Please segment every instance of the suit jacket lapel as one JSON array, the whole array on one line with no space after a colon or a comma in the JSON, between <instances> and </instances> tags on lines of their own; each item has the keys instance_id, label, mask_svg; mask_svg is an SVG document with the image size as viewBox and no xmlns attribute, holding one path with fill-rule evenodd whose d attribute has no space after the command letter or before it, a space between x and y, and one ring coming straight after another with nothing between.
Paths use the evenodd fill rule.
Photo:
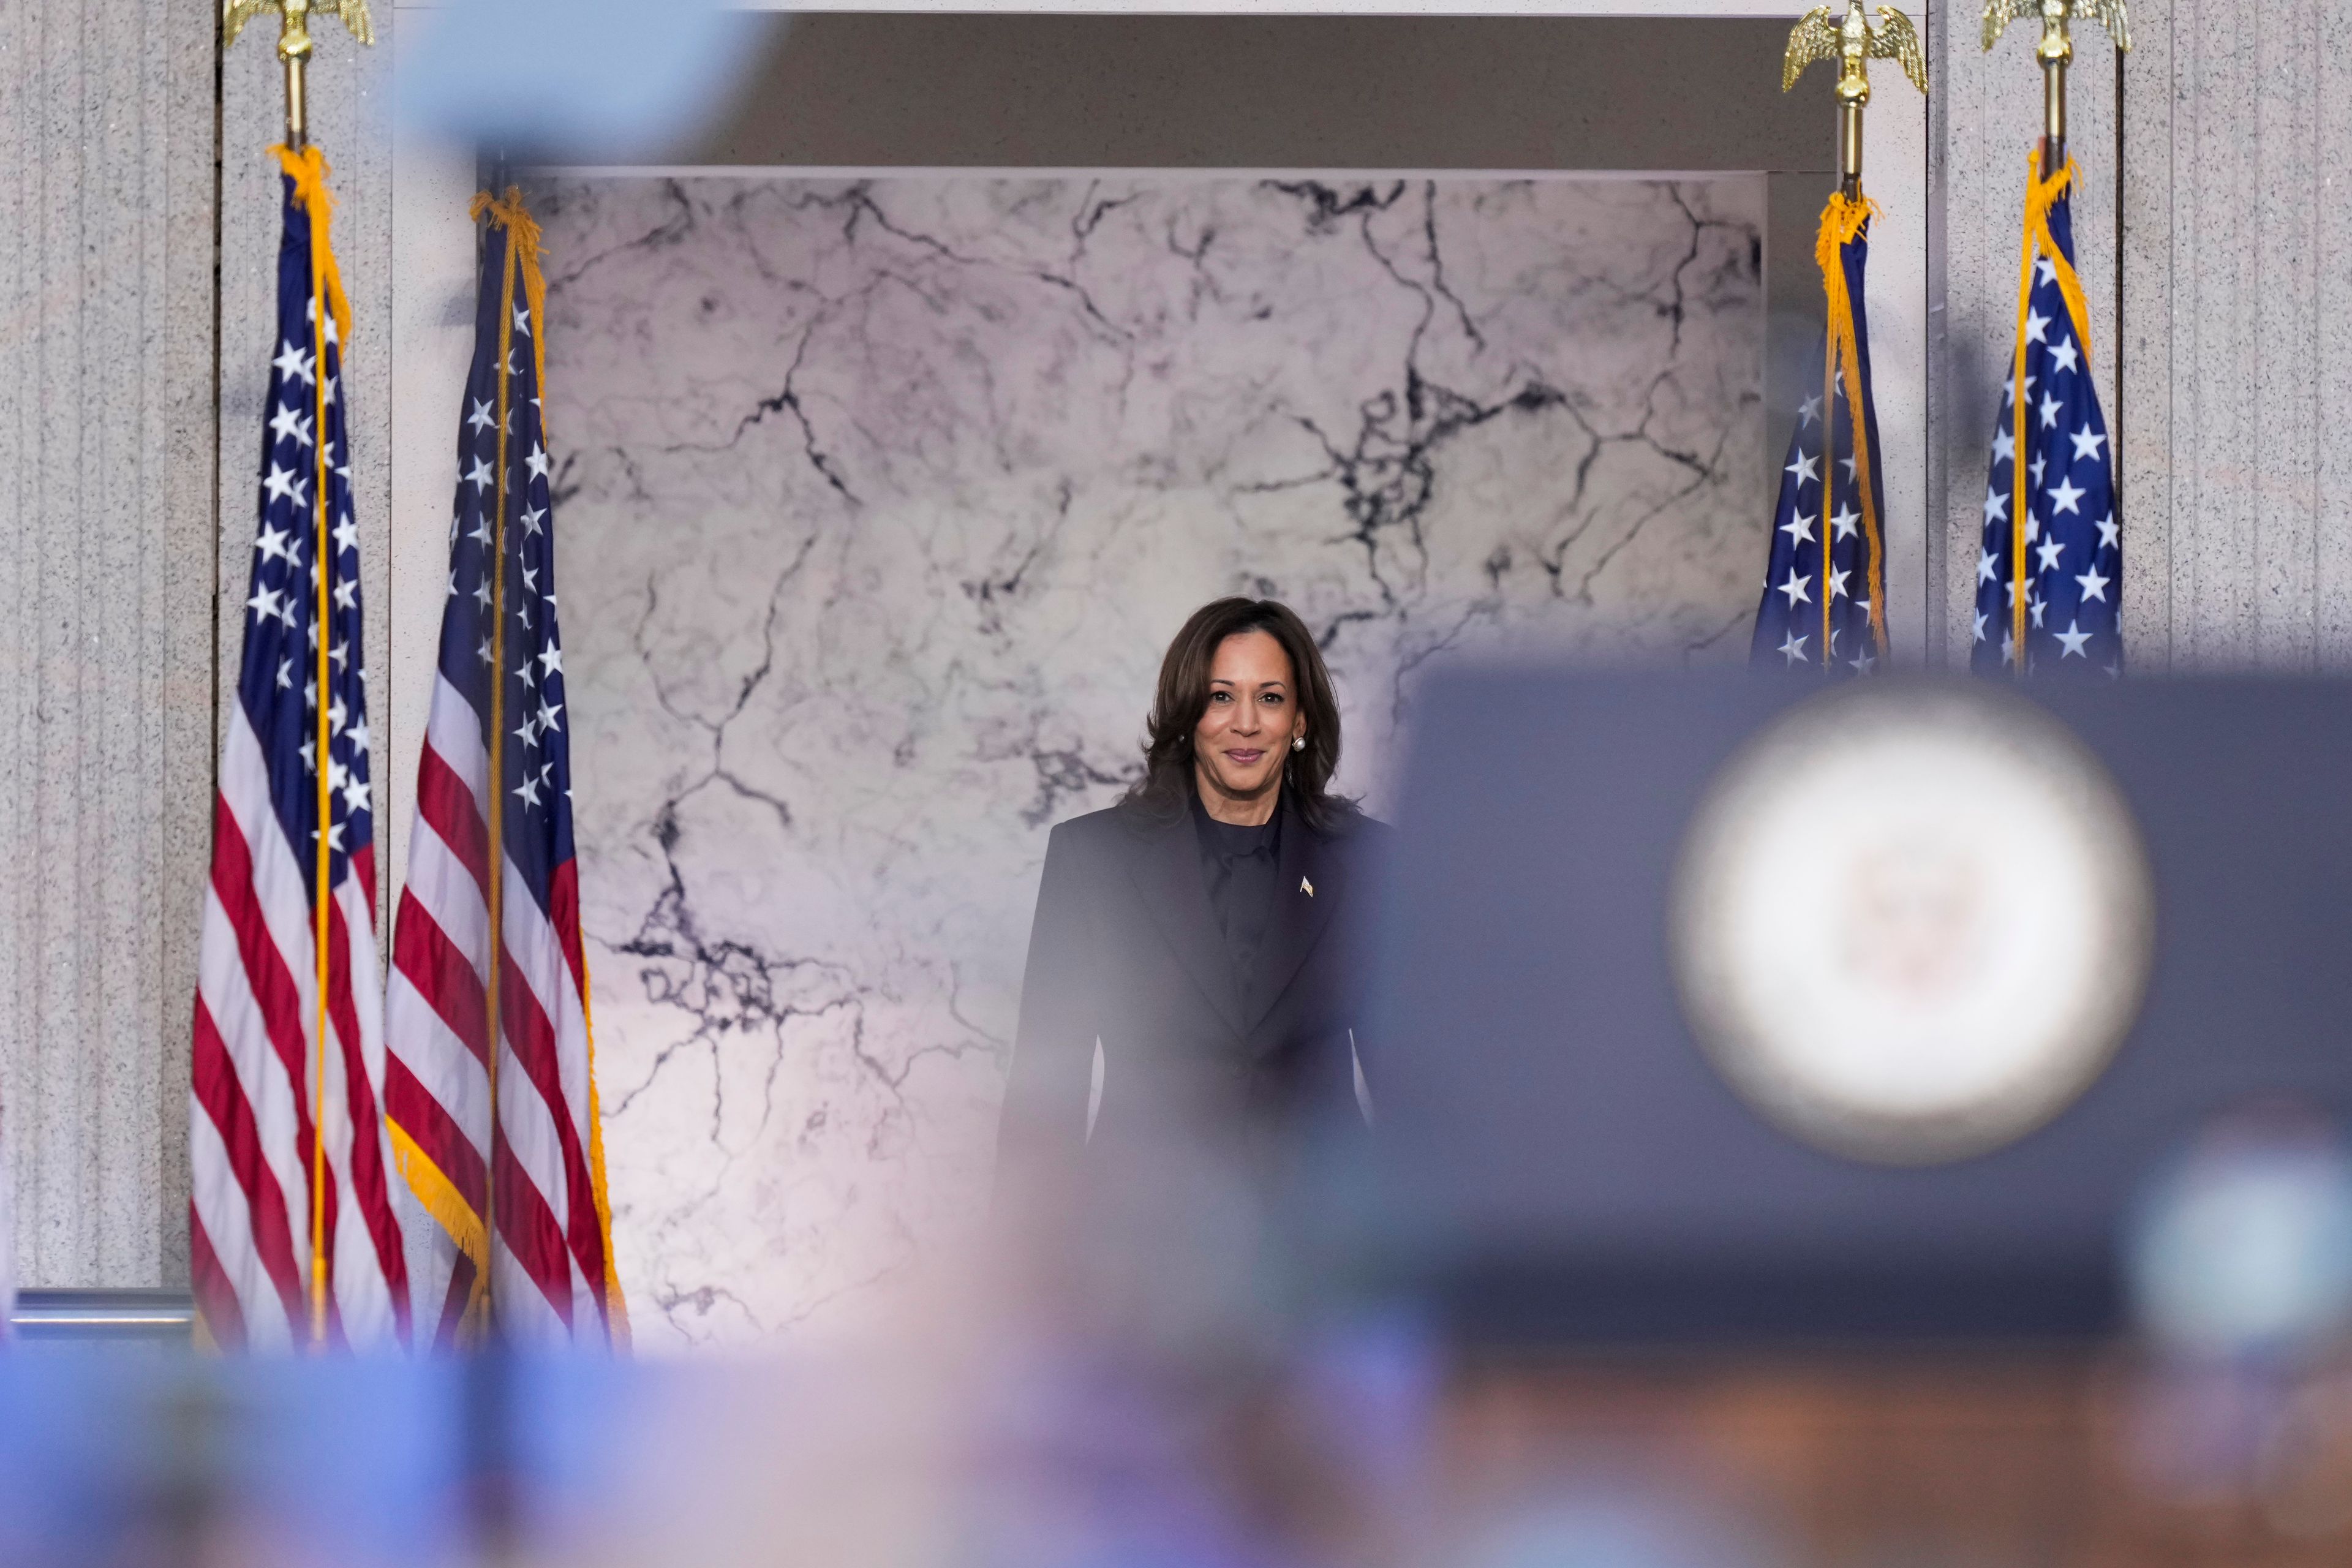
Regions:
<instances>
[{"instance_id":1,"label":"suit jacket lapel","mask_svg":"<svg viewBox=\"0 0 2352 1568\"><path fill-rule=\"evenodd\" d=\"M1129 874L1170 945L1221 1016L1237 1035L1246 1035L1244 1002L1208 897L1201 866L1197 835L1188 812L1168 826L1152 825L1143 829L1136 854L1129 862Z\"/></svg>"},{"instance_id":2,"label":"suit jacket lapel","mask_svg":"<svg viewBox=\"0 0 2352 1568\"><path fill-rule=\"evenodd\" d=\"M1276 906L1247 1009L1247 1027L1254 1030L1281 997L1321 937L1343 893L1338 857L1327 854L1325 841L1285 799L1282 808L1286 815L1281 832L1280 870L1276 890Z\"/></svg>"}]
</instances>

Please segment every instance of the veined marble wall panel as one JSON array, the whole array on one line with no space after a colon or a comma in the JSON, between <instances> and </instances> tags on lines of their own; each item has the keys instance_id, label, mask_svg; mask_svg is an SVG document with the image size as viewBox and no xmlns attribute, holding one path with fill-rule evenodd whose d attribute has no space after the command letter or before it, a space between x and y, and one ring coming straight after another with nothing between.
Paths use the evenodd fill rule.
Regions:
<instances>
[{"instance_id":1,"label":"veined marble wall panel","mask_svg":"<svg viewBox=\"0 0 2352 1568\"><path fill-rule=\"evenodd\" d=\"M1772 488L1760 411L1762 180L1076 178L565 179L537 193L551 258L550 416L562 447L562 582L587 925L620 1266L646 1344L740 1341L836 1312L984 1203L1028 921L1048 826L1115 799L1137 771L1140 724L1163 642L1196 605L1223 592L1280 595L1322 634L1345 698L1348 786L1381 804L1419 668L1443 656L1545 647L1607 660L1725 661L1744 658Z\"/></svg>"},{"instance_id":2,"label":"veined marble wall panel","mask_svg":"<svg viewBox=\"0 0 2352 1568\"><path fill-rule=\"evenodd\" d=\"M18 1282L30 1286L154 1287L184 1278L184 1226L157 1194L184 1188L185 1051L209 823L213 536L214 46L219 14L210 0L46 0L0 6L0 1105L16 1191Z\"/></svg>"}]
</instances>

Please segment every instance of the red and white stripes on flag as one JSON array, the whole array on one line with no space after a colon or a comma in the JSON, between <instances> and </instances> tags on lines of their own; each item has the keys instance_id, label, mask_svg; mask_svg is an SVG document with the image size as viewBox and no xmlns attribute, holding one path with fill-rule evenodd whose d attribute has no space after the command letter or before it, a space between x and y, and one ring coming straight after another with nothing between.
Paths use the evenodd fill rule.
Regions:
<instances>
[{"instance_id":1,"label":"red and white stripes on flag","mask_svg":"<svg viewBox=\"0 0 2352 1568\"><path fill-rule=\"evenodd\" d=\"M329 241L326 167L316 149L276 149L286 176L278 320L237 700L229 705L219 775L211 879L205 903L193 1037L191 1268L200 1332L221 1348L384 1347L409 1340L409 1283L387 1181L389 1150L381 1115L383 1062L359 567L340 371L348 312Z\"/></svg>"},{"instance_id":2,"label":"red and white stripes on flag","mask_svg":"<svg viewBox=\"0 0 2352 1568\"><path fill-rule=\"evenodd\" d=\"M463 1343L488 1332L509 1342L617 1346L626 1343L625 1310L613 1268L572 828L568 718L556 618L549 470L540 402L543 294L534 225L512 189L503 201L477 196L476 217L488 214L478 306L477 350L461 414L449 576L432 705L422 749L409 868L394 925L385 1106L397 1160L412 1188L446 1233L437 1273L418 1295L436 1343Z\"/></svg>"}]
</instances>

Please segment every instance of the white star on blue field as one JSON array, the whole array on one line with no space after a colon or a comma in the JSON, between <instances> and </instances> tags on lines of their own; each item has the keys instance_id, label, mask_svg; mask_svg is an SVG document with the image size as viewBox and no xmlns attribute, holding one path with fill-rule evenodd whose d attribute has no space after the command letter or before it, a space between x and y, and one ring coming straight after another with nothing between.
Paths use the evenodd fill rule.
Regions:
<instances>
[{"instance_id":1,"label":"white star on blue field","mask_svg":"<svg viewBox=\"0 0 2352 1568\"><path fill-rule=\"evenodd\" d=\"M1864 288L1868 234L1865 226L1839 246L1844 295L1852 313L1855 364L1838 363L1825 391L1809 395L1799 406L1775 508L1767 571L1750 645L1750 663L1773 668L1809 667L1833 677L1872 673L1881 661L1881 627L1874 625L1873 584L1881 574L1870 517L1885 517L1879 441L1872 399ZM1845 384L1849 369L1859 386L1860 410L1850 408ZM1854 450L1857 414L1868 458L1866 473ZM1831 359L1837 338L1824 332L1820 365Z\"/></svg>"}]
</instances>

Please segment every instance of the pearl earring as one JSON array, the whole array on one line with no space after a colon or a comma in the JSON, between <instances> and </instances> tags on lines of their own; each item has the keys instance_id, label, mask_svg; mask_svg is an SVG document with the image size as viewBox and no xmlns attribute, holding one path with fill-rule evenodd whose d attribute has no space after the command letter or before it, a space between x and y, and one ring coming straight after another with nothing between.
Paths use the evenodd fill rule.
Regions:
<instances>
[{"instance_id":1,"label":"pearl earring","mask_svg":"<svg viewBox=\"0 0 2352 1568\"><path fill-rule=\"evenodd\" d=\"M1294 737L1291 749L1296 752L1304 751L1306 743L1304 735Z\"/></svg>"}]
</instances>

